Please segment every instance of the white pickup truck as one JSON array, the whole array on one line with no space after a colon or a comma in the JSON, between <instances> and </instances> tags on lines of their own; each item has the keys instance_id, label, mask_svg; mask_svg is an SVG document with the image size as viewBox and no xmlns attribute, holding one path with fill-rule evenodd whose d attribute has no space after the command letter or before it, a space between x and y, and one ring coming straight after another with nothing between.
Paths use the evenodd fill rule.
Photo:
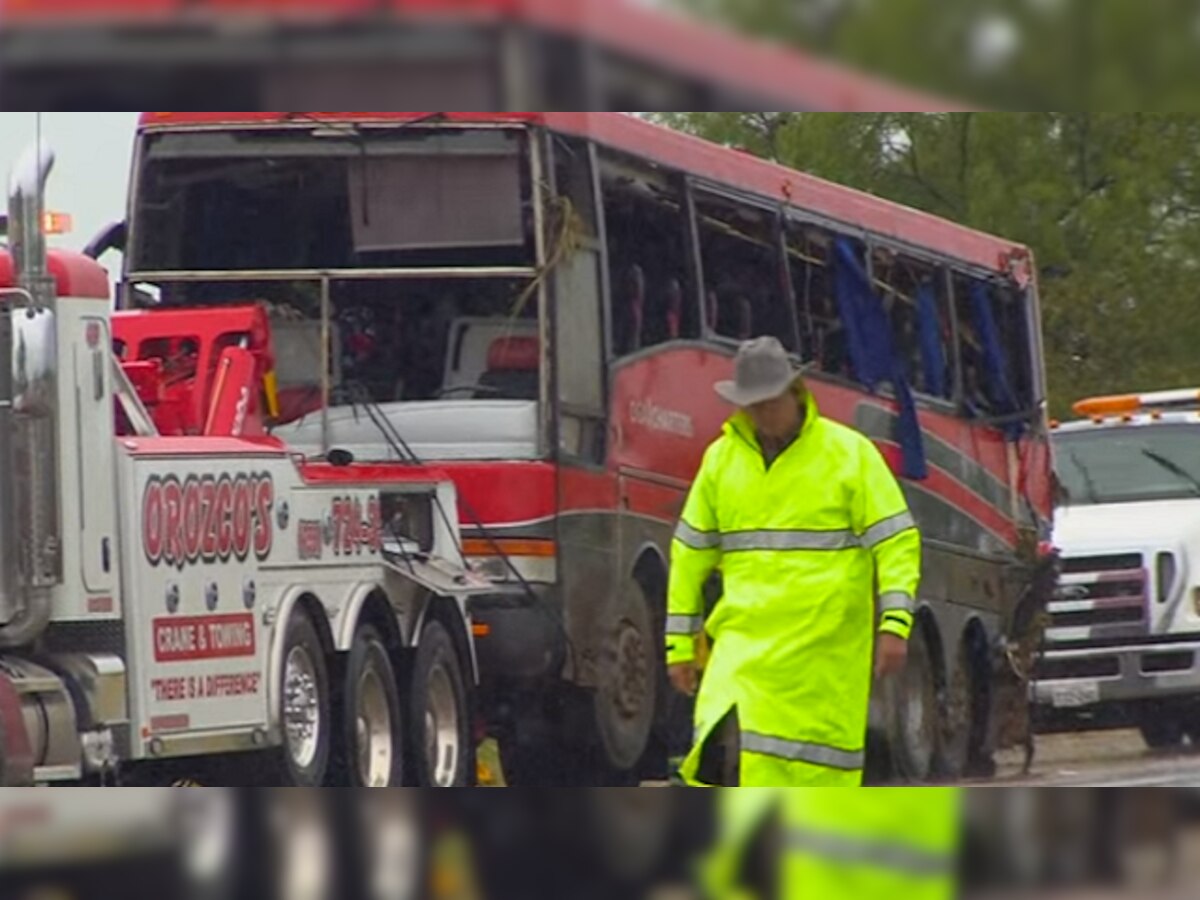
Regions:
<instances>
[{"instance_id":1,"label":"white pickup truck","mask_svg":"<svg viewBox=\"0 0 1200 900\"><path fill-rule=\"evenodd\" d=\"M1053 440L1057 475L1066 497L1056 519L1054 542L1061 552L1062 572L1057 596L1050 606L1046 641L1033 694L1044 730L1136 726L1152 749L1175 747L1185 741L1200 742L1200 529L1200 391L1186 390L1085 400L1075 406L1081 419L1056 427Z\"/></svg>"}]
</instances>

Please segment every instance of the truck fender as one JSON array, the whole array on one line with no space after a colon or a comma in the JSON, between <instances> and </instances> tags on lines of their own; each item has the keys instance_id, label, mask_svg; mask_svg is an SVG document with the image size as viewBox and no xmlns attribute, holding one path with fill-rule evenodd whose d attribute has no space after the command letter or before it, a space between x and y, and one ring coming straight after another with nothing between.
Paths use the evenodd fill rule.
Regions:
<instances>
[{"instance_id":1,"label":"truck fender","mask_svg":"<svg viewBox=\"0 0 1200 900\"><path fill-rule=\"evenodd\" d=\"M363 609L371 596L376 593L387 595L382 585L372 582L360 582L355 584L341 615L341 622L335 640L335 649L339 652L346 652L351 648L361 617ZM411 643L411 636L405 633L405 624L401 616L395 616L397 629L400 633L402 644L406 646Z\"/></svg>"}]
</instances>

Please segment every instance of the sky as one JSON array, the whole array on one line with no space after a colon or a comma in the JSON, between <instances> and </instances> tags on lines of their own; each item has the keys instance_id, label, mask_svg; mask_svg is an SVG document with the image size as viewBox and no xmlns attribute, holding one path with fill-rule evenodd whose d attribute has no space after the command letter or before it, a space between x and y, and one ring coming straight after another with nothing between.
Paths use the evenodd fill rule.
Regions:
<instances>
[{"instance_id":1,"label":"sky","mask_svg":"<svg viewBox=\"0 0 1200 900\"><path fill-rule=\"evenodd\" d=\"M79 249L107 224L125 217L125 198L131 161L132 145L138 112L58 112L42 114L42 136L56 152L56 163L47 186L47 209L70 214L73 219L73 231L67 235L51 238L51 244ZM8 174L24 149L35 140L38 114L31 112L0 112L0 182L7 198Z\"/></svg>"}]
</instances>

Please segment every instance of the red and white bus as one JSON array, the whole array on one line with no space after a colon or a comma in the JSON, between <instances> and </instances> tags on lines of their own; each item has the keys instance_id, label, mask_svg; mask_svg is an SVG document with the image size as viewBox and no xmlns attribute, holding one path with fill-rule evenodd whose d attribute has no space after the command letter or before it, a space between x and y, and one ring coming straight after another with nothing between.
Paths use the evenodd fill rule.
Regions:
<instances>
[{"instance_id":1,"label":"red and white bus","mask_svg":"<svg viewBox=\"0 0 1200 900\"><path fill-rule=\"evenodd\" d=\"M873 725L900 774L913 778L960 772L1026 735L1028 686L1021 652L1045 599L1048 566L1041 555L1053 510L1038 305L1032 256L1024 247L620 113L145 113L138 136L126 227L108 235L125 250L121 305L157 309L258 301L271 310L281 405L275 432L311 455L435 462L459 487L465 552L481 571L522 588L473 611L485 689L481 712L515 783L612 782L658 772L688 738L688 709L665 688L661 648L670 540L689 482L728 413L711 386L729 374L738 340L769 332L816 365L811 384L824 412L874 437L899 473L924 534L926 563L910 674L873 700Z\"/></svg>"},{"instance_id":2,"label":"red and white bus","mask_svg":"<svg viewBox=\"0 0 1200 900\"><path fill-rule=\"evenodd\" d=\"M264 109L359 105L485 110L548 109L728 110L732 109L945 110L948 104L794 51L739 37L631 0L153 0L0 0L0 109Z\"/></svg>"}]
</instances>

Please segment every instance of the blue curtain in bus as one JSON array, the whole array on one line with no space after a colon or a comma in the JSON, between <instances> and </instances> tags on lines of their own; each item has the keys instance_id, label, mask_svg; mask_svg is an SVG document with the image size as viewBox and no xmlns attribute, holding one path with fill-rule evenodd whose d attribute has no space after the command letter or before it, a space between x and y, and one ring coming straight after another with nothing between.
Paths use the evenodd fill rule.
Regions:
<instances>
[{"instance_id":1,"label":"blue curtain in bus","mask_svg":"<svg viewBox=\"0 0 1200 900\"><path fill-rule=\"evenodd\" d=\"M848 352L855 378L873 392L881 383L889 381L893 384L899 409L896 438L901 447L903 460L902 475L917 480L926 479L928 472L921 429L914 399L902 361L895 352L891 324L882 302L873 290L859 243L851 238L836 238L834 250L834 290L846 338Z\"/></svg>"},{"instance_id":2,"label":"blue curtain in bus","mask_svg":"<svg viewBox=\"0 0 1200 900\"><path fill-rule=\"evenodd\" d=\"M934 284L927 282L919 287L916 296L918 334L927 390L933 396L944 397L949 393L947 383L947 365L938 312L936 288Z\"/></svg>"},{"instance_id":3,"label":"blue curtain in bus","mask_svg":"<svg viewBox=\"0 0 1200 900\"><path fill-rule=\"evenodd\" d=\"M970 288L970 296L974 321L982 352L983 378L982 388L995 414L1003 416L1018 412L1018 403L1009 379L1007 359L997 323L990 289L985 282L973 281ZM1023 428L1019 422L1006 427L1008 437L1014 440L1020 437Z\"/></svg>"},{"instance_id":4,"label":"blue curtain in bus","mask_svg":"<svg viewBox=\"0 0 1200 900\"><path fill-rule=\"evenodd\" d=\"M847 350L854 377L871 391L891 378L894 353L890 329L881 303L872 291L862 258L862 253L858 242L848 238L839 238L835 241L834 284L837 303L846 337Z\"/></svg>"}]
</instances>

